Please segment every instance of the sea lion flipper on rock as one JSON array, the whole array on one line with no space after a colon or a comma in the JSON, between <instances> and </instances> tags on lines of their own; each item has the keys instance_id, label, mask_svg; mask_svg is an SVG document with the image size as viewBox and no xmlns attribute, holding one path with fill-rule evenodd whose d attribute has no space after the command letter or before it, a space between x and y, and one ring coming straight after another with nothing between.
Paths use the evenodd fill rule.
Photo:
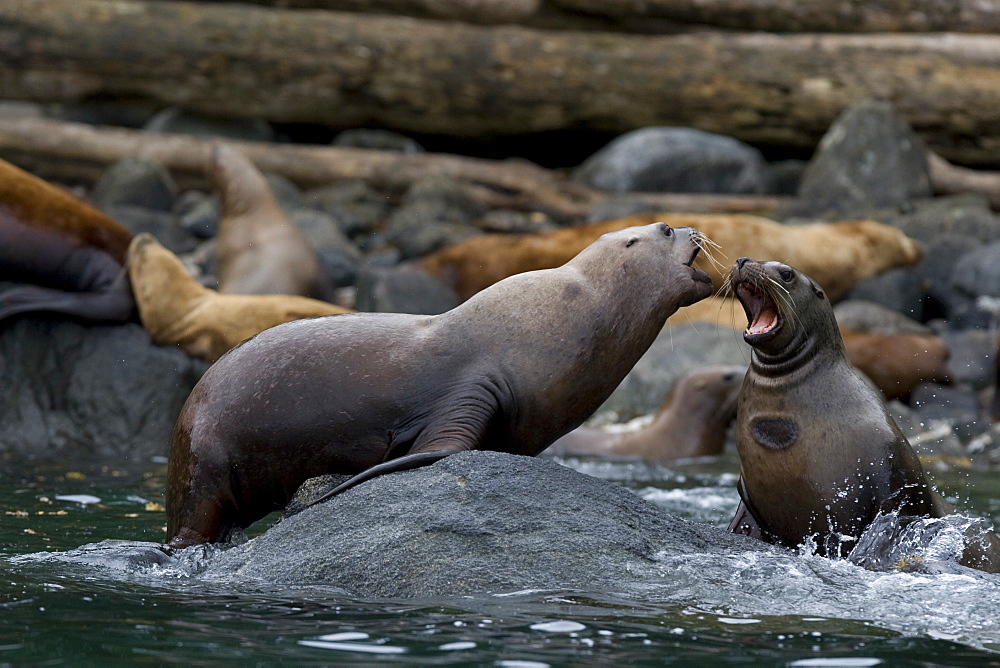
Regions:
<instances>
[{"instance_id":1,"label":"sea lion flipper on rock","mask_svg":"<svg viewBox=\"0 0 1000 668\"><path fill-rule=\"evenodd\" d=\"M384 313L361 313L294 321L265 330L222 356L199 381L182 409L171 441L167 485L168 545L175 547L222 540L232 529L245 527L286 504L305 479L328 473L370 476L411 464L424 464L464 449L495 450L532 457L582 422L603 403L662 331L665 320L680 307L707 297L714 290L708 275L693 266L703 237L691 228L672 228L660 223L618 231L601 237L562 267L511 276L448 312L433 316Z\"/></svg>"},{"instance_id":2,"label":"sea lion flipper on rock","mask_svg":"<svg viewBox=\"0 0 1000 668\"><path fill-rule=\"evenodd\" d=\"M319 504L359 484L385 474L413 469L431 465L451 455L465 450L458 448L448 450L442 450L416 453L397 458L370 468L354 476L310 503L307 507Z\"/></svg>"}]
</instances>

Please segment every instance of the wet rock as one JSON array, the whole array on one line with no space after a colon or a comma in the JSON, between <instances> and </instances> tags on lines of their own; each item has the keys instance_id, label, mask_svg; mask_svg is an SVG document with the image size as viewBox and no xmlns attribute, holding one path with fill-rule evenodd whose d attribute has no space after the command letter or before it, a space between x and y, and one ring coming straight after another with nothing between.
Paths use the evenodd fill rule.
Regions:
<instances>
[{"instance_id":1,"label":"wet rock","mask_svg":"<svg viewBox=\"0 0 1000 668\"><path fill-rule=\"evenodd\" d=\"M192 251L198 243L198 239L190 235L183 229L178 218L171 212L158 211L141 207L128 205L118 205L105 208L105 213L135 234L147 232L155 236L163 245L176 254L186 253Z\"/></svg>"},{"instance_id":2,"label":"wet rock","mask_svg":"<svg viewBox=\"0 0 1000 668\"><path fill-rule=\"evenodd\" d=\"M997 336L994 330L945 330L939 333L949 348L948 370L954 382L967 384L976 389L980 389L991 386L995 379L995 363L997 352Z\"/></svg>"},{"instance_id":3,"label":"wet rock","mask_svg":"<svg viewBox=\"0 0 1000 668\"><path fill-rule=\"evenodd\" d=\"M743 551L774 552L770 546L723 530L673 517L618 485L587 476L546 459L475 451L456 454L426 468L379 477L278 523L261 536L216 556L202 576L205 580L333 585L364 596L417 597L485 592L506 592L531 588L568 588L605 582L622 592L658 576L657 560L690 553Z\"/></svg>"},{"instance_id":4,"label":"wet rock","mask_svg":"<svg viewBox=\"0 0 1000 668\"><path fill-rule=\"evenodd\" d=\"M896 209L913 199L932 196L925 148L919 138L907 124L896 115L890 104L879 102L866 102L850 107L836 120L822 139L803 176L793 210L796 215L830 217L869 217L879 210Z\"/></svg>"},{"instance_id":5,"label":"wet rock","mask_svg":"<svg viewBox=\"0 0 1000 668\"><path fill-rule=\"evenodd\" d=\"M942 238L969 237L980 243L988 243L1000 239L1000 218L991 211L988 200L983 196L972 194L927 199L913 202L910 210L884 221L900 229L910 237L925 243L932 243Z\"/></svg>"},{"instance_id":6,"label":"wet rock","mask_svg":"<svg viewBox=\"0 0 1000 668\"><path fill-rule=\"evenodd\" d=\"M181 193L176 200L173 213L177 216L181 228L188 234L199 239L207 239L214 238L217 234L221 208L219 196L196 190L188 190Z\"/></svg>"},{"instance_id":7,"label":"wet rock","mask_svg":"<svg viewBox=\"0 0 1000 668\"><path fill-rule=\"evenodd\" d=\"M952 277L952 282L954 286L973 296L979 296L1000 297L1000 240L986 245L965 254L957 264Z\"/></svg>"},{"instance_id":8,"label":"wet rock","mask_svg":"<svg viewBox=\"0 0 1000 668\"><path fill-rule=\"evenodd\" d=\"M677 379L691 371L705 366L718 364L749 365L751 348L744 342L740 333L730 328L704 323L665 328L647 351L614 392L595 414L592 424L613 421L620 421L654 412L662 403L664 398Z\"/></svg>"},{"instance_id":9,"label":"wet rock","mask_svg":"<svg viewBox=\"0 0 1000 668\"><path fill-rule=\"evenodd\" d=\"M851 289L845 298L853 300L861 300L876 303L887 309L892 309L914 320L923 321L924 290L919 276L909 268L899 268L887 271L859 282Z\"/></svg>"},{"instance_id":10,"label":"wet rock","mask_svg":"<svg viewBox=\"0 0 1000 668\"><path fill-rule=\"evenodd\" d=\"M803 160L789 159L769 163L768 167L770 175L770 192L776 195L792 196L796 195L807 166L808 162Z\"/></svg>"},{"instance_id":11,"label":"wet rock","mask_svg":"<svg viewBox=\"0 0 1000 668\"><path fill-rule=\"evenodd\" d=\"M653 192L751 193L768 192L768 166L758 150L735 139L690 128L670 127L649 127L630 132L615 139L584 162L574 173L574 179L589 186L608 192L646 191Z\"/></svg>"},{"instance_id":12,"label":"wet rock","mask_svg":"<svg viewBox=\"0 0 1000 668\"><path fill-rule=\"evenodd\" d=\"M357 128L342 131L334 138L332 145L340 147L357 148L371 150L392 151L407 154L424 153L423 147L414 140L401 134L386 130Z\"/></svg>"},{"instance_id":13,"label":"wet rock","mask_svg":"<svg viewBox=\"0 0 1000 668\"><path fill-rule=\"evenodd\" d=\"M287 215L296 210L306 207L305 198L301 190L290 180L283 176L275 174L265 174L265 178L269 187L277 200L284 213Z\"/></svg>"},{"instance_id":14,"label":"wet rock","mask_svg":"<svg viewBox=\"0 0 1000 668\"><path fill-rule=\"evenodd\" d=\"M355 283L362 258L362 254L340 230L336 222L328 214L312 209L296 209L289 217L304 233L315 250L325 271L333 285L339 287L351 285Z\"/></svg>"},{"instance_id":15,"label":"wet rock","mask_svg":"<svg viewBox=\"0 0 1000 668\"><path fill-rule=\"evenodd\" d=\"M389 216L386 232L387 241L400 250L405 259L422 256L480 233L474 226L475 221L485 213L484 209L468 198L460 184L446 177L433 176L419 180L410 188L401 206Z\"/></svg>"},{"instance_id":16,"label":"wet rock","mask_svg":"<svg viewBox=\"0 0 1000 668\"><path fill-rule=\"evenodd\" d=\"M152 458L166 455L170 434L182 404L208 365L190 359L177 348L153 346L146 331L136 324L116 326L85 326L72 321L41 317L19 317L0 329L0 427L0 467L17 472L40 466L58 467L61 471L113 469L136 473L148 470Z\"/></svg>"},{"instance_id":17,"label":"wet rock","mask_svg":"<svg viewBox=\"0 0 1000 668\"><path fill-rule=\"evenodd\" d=\"M860 299L848 299L837 303L834 307L834 312L838 323L842 326L855 331L864 332L873 332L887 334L909 333L918 334L930 334L934 332L925 325L904 314L871 301Z\"/></svg>"},{"instance_id":18,"label":"wet rock","mask_svg":"<svg viewBox=\"0 0 1000 668\"><path fill-rule=\"evenodd\" d=\"M122 206L135 206L162 212L170 212L173 208L177 193L177 187L168 171L158 163L142 159L128 158L115 163L105 171L95 185L90 197L96 207L106 212L112 208Z\"/></svg>"},{"instance_id":19,"label":"wet rock","mask_svg":"<svg viewBox=\"0 0 1000 668\"><path fill-rule=\"evenodd\" d=\"M275 133L267 121L259 118L218 118L200 115L177 107L169 107L159 112L145 124L144 129L150 132L186 134L200 136L213 136L239 140L267 142L274 141Z\"/></svg>"},{"instance_id":20,"label":"wet rock","mask_svg":"<svg viewBox=\"0 0 1000 668\"><path fill-rule=\"evenodd\" d=\"M459 304L460 300L455 292L432 276L418 267L405 263L393 266L380 266L376 263L365 263L359 271L355 301L355 308L360 311L405 313L435 315L450 310Z\"/></svg>"},{"instance_id":21,"label":"wet rock","mask_svg":"<svg viewBox=\"0 0 1000 668\"><path fill-rule=\"evenodd\" d=\"M974 390L965 384L949 386L932 383L921 383L913 390L910 400L910 404L924 420L946 420L950 422L963 421L973 421L977 418L979 409L977 396Z\"/></svg>"},{"instance_id":22,"label":"wet rock","mask_svg":"<svg viewBox=\"0 0 1000 668\"><path fill-rule=\"evenodd\" d=\"M361 179L345 181L311 190L305 194L305 204L331 215L345 235L353 239L360 235L366 235L376 230L388 214L390 207L388 198L370 187Z\"/></svg>"}]
</instances>

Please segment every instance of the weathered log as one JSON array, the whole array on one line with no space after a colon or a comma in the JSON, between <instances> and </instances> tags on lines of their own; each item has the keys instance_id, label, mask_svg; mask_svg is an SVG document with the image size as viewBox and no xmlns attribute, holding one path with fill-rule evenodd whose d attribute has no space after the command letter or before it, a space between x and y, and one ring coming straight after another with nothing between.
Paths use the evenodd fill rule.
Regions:
<instances>
[{"instance_id":1,"label":"weathered log","mask_svg":"<svg viewBox=\"0 0 1000 668\"><path fill-rule=\"evenodd\" d=\"M813 147L841 110L860 100L876 98L889 100L930 146L950 159L967 164L995 162L1000 150L1000 37L970 35L798 35L707 33L656 37L602 33L540 31L509 26L486 28L456 23L359 14L175 2L114 2L107 0L7 0L0 4L0 90L9 99L70 102L98 98L140 98L220 116L259 116L275 121L324 123L334 127L381 126L403 131L465 136L526 134L548 130L581 129L618 132L652 125L679 125L722 133L753 143Z\"/></svg>"},{"instance_id":2,"label":"weathered log","mask_svg":"<svg viewBox=\"0 0 1000 668\"><path fill-rule=\"evenodd\" d=\"M777 32L962 32L991 33L1000 31L1000 3L977 0L849 0L794 0L666 0L548 0L549 4L564 10L576 11L604 18L623 20L661 18L684 24L701 24L738 30L759 30ZM339 4L334 0L325 0L325 4Z\"/></svg>"},{"instance_id":3,"label":"weathered log","mask_svg":"<svg viewBox=\"0 0 1000 668\"><path fill-rule=\"evenodd\" d=\"M363 179L377 189L400 194L420 178L431 175L446 175L466 185L468 194L486 206L543 211L566 223L577 219L609 196L571 181L560 173L520 160L497 161L442 154L407 154L323 146L229 141L262 170L284 176L304 188L349 179ZM0 157L52 179L93 183L109 165L128 156L155 160L169 169L184 186L205 186L204 163L214 139L184 135L158 134L123 128L109 128L35 118L0 116ZM779 208L782 198L762 196L638 193L634 195L663 210L715 213L769 213Z\"/></svg>"},{"instance_id":4,"label":"weathered log","mask_svg":"<svg viewBox=\"0 0 1000 668\"><path fill-rule=\"evenodd\" d=\"M954 165L939 156L932 153L928 155L928 164L930 171L931 182L935 193L943 195L952 194L975 193L985 196L993 210L1000 210L1000 171L976 170Z\"/></svg>"},{"instance_id":5,"label":"weathered log","mask_svg":"<svg viewBox=\"0 0 1000 668\"><path fill-rule=\"evenodd\" d=\"M686 28L710 26L738 30L761 30L773 32L955 32L990 33L1000 32L1000 4L978 0L849 0L833 2L828 0L616 0L381 0L245 0L255 4L282 8L315 9L401 15L485 24L516 24L553 29L586 29L625 30L644 33L677 32Z\"/></svg>"}]
</instances>

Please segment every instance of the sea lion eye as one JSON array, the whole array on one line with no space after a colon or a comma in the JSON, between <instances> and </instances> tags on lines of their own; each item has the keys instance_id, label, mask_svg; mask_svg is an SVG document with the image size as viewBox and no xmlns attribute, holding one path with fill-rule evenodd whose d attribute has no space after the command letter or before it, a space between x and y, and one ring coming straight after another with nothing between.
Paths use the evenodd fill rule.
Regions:
<instances>
[{"instance_id":1,"label":"sea lion eye","mask_svg":"<svg viewBox=\"0 0 1000 668\"><path fill-rule=\"evenodd\" d=\"M638 237L630 237L625 243L625 247L630 247L639 240Z\"/></svg>"},{"instance_id":2,"label":"sea lion eye","mask_svg":"<svg viewBox=\"0 0 1000 668\"><path fill-rule=\"evenodd\" d=\"M790 282L794 277L794 272L788 269L783 269L779 271L779 275L782 280L786 282Z\"/></svg>"}]
</instances>

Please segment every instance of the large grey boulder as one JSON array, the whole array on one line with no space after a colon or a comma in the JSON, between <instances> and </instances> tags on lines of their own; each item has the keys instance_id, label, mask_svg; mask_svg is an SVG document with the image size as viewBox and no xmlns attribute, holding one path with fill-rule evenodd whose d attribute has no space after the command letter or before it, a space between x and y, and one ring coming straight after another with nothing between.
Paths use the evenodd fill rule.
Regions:
<instances>
[{"instance_id":1,"label":"large grey boulder","mask_svg":"<svg viewBox=\"0 0 1000 668\"><path fill-rule=\"evenodd\" d=\"M153 346L146 331L137 324L114 326L85 325L50 317L22 317L4 322L0 328L0 464L0 468L14 475L26 474L35 467L57 467L61 470L98 471L105 468L135 474L148 470L154 457L166 456L170 434L183 403L207 365L189 358L177 348Z\"/></svg>"},{"instance_id":2,"label":"large grey boulder","mask_svg":"<svg viewBox=\"0 0 1000 668\"><path fill-rule=\"evenodd\" d=\"M430 467L382 476L281 521L262 535L212 558L202 578L221 581L335 586L361 596L414 597L514 591L532 588L606 588L621 592L640 590L650 581L662 579L661 560L686 554L772 551L767 544L671 516L621 486L579 473L546 459L476 451L450 456Z\"/></svg>"},{"instance_id":3,"label":"large grey boulder","mask_svg":"<svg viewBox=\"0 0 1000 668\"><path fill-rule=\"evenodd\" d=\"M793 212L802 216L866 217L883 210L894 210L911 200L932 195L925 147L917 135L894 111L891 105L881 102L864 102L851 107L838 117L822 139L802 178Z\"/></svg>"},{"instance_id":4,"label":"large grey boulder","mask_svg":"<svg viewBox=\"0 0 1000 668\"><path fill-rule=\"evenodd\" d=\"M649 127L630 132L617 138L586 160L575 172L574 179L592 187L609 192L647 191L662 192L761 193L768 191L770 175L767 164L758 150L736 139L689 128L675 127Z\"/></svg>"}]
</instances>

